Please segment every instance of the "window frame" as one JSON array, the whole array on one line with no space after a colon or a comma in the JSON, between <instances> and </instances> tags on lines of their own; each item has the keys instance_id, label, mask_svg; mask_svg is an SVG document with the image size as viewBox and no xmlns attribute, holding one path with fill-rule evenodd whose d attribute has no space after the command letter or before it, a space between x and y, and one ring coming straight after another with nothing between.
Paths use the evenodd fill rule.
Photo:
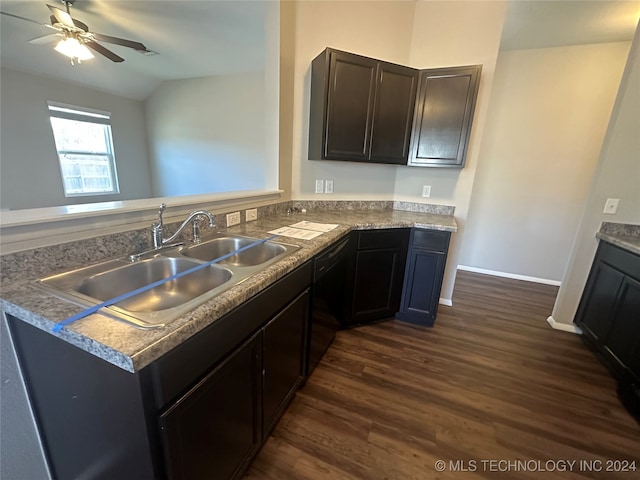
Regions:
<instances>
[{"instance_id":1,"label":"window frame","mask_svg":"<svg viewBox=\"0 0 640 480\"><path fill-rule=\"evenodd\" d=\"M113 136L111 126L111 113L104 111L55 102L48 101L47 105L50 123L53 135L63 191L65 198L116 195L120 193L113 143ZM71 155L101 157L105 157L112 186L111 190L72 192L68 192L62 161L65 155ZM82 150L62 150L58 148L58 142L56 138L56 131L52 123L52 118L57 118L77 121L104 126L106 152L97 152Z\"/></svg>"}]
</instances>

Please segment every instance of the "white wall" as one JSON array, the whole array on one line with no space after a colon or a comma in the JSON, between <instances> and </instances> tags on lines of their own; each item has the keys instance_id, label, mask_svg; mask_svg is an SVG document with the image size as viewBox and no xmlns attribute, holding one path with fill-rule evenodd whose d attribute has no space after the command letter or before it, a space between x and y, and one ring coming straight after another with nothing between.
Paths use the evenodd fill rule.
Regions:
<instances>
[{"instance_id":1,"label":"white wall","mask_svg":"<svg viewBox=\"0 0 640 480\"><path fill-rule=\"evenodd\" d=\"M164 82L145 102L153 189L154 196L167 196L243 190L266 190L265 179L268 168L276 169L267 158L265 144L265 89L264 72L253 72Z\"/></svg>"},{"instance_id":2,"label":"white wall","mask_svg":"<svg viewBox=\"0 0 640 480\"><path fill-rule=\"evenodd\" d=\"M149 197L151 193L143 106L141 102L48 78L2 68L0 72L1 95L0 150L1 163L0 204L2 208L19 209L103 201L124 200ZM61 175L46 102L53 101L112 112L111 123L115 157L119 178L120 194L85 197L64 197Z\"/></svg>"},{"instance_id":3,"label":"white wall","mask_svg":"<svg viewBox=\"0 0 640 480\"><path fill-rule=\"evenodd\" d=\"M581 221L577 231L552 315L556 322L570 324L573 320L595 253L597 242L595 235L603 221L634 224L640 224L640 29L637 29L621 83L591 186L589 191ZM606 198L620 198L620 204L616 215L608 215L602 214Z\"/></svg>"},{"instance_id":4,"label":"white wall","mask_svg":"<svg viewBox=\"0 0 640 480\"><path fill-rule=\"evenodd\" d=\"M293 114L292 194L295 199L397 199L456 206L456 218L461 228L453 237L442 293L443 298L451 299L460 245L476 167L478 154L507 3L494 1L444 2L382 1L306 1L295 3L295 52ZM482 78L465 169L438 169L328 161L309 161L307 151L311 61L327 46L417 68L426 68L474 64L483 64ZM315 179L334 179L334 193L330 197L313 193ZM420 197L423 183L432 185L432 198L426 199Z\"/></svg>"},{"instance_id":5,"label":"white wall","mask_svg":"<svg viewBox=\"0 0 640 480\"><path fill-rule=\"evenodd\" d=\"M629 42L525 50L503 51L499 54L491 100L460 261L465 266L559 282L566 264L604 137L630 46Z\"/></svg>"}]
</instances>

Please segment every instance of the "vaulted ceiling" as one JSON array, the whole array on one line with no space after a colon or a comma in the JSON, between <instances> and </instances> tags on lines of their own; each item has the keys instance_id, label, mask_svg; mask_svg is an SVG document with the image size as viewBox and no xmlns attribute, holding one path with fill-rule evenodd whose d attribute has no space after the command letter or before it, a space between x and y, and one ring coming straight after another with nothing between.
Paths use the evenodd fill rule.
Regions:
<instances>
[{"instance_id":1,"label":"vaulted ceiling","mask_svg":"<svg viewBox=\"0 0 640 480\"><path fill-rule=\"evenodd\" d=\"M87 24L91 31L142 42L159 55L145 56L129 48L108 44L102 44L126 60L118 65L98 55L84 65L73 66L61 56L53 51L54 44L35 45L27 42L31 39L52 33L52 29L4 15L0 16L1 54L2 66L32 73L39 73L133 98L144 98L164 80L261 70L264 66L265 20L266 5L265 1L111 0L77 0L71 8L72 17ZM64 5L58 0L1 0L0 5L2 11L28 18L43 23L50 23L48 4L64 9Z\"/></svg>"},{"instance_id":2,"label":"vaulted ceiling","mask_svg":"<svg viewBox=\"0 0 640 480\"><path fill-rule=\"evenodd\" d=\"M509 4L501 41L501 49L508 50L525 49L612 42L630 41L633 37L640 14L640 1L594 0L575 0L567 1L545 0L512 0Z\"/></svg>"},{"instance_id":3,"label":"vaulted ceiling","mask_svg":"<svg viewBox=\"0 0 640 480\"><path fill-rule=\"evenodd\" d=\"M27 42L32 39L52 32L46 27L4 15L0 16L1 62L3 67L50 76L76 84L85 85L131 98L143 99L165 80L261 70L264 66L265 50L265 23L268 1L210 0L77 0L71 9L72 16L88 25L92 31L142 42L159 55L145 56L129 48L104 44L126 60L117 65L98 55L89 65L74 66L52 50L55 44L35 45ZM589 1L511 0L502 37L501 49L542 48L552 46L621 41L629 41L633 36L640 13L640 1ZM60 0L0 0L0 10L44 23L50 23L47 3L65 9Z\"/></svg>"}]
</instances>

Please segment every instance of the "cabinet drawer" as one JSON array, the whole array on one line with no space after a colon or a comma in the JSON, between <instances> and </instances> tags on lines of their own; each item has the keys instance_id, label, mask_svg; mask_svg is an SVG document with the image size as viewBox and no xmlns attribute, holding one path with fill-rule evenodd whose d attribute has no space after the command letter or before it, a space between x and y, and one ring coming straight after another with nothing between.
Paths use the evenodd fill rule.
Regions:
<instances>
[{"instance_id":1,"label":"cabinet drawer","mask_svg":"<svg viewBox=\"0 0 640 480\"><path fill-rule=\"evenodd\" d=\"M417 247L436 252L447 252L450 236L450 232L446 232L422 229L415 229L412 244L413 247Z\"/></svg>"},{"instance_id":2,"label":"cabinet drawer","mask_svg":"<svg viewBox=\"0 0 640 480\"><path fill-rule=\"evenodd\" d=\"M410 229L401 229L392 229L376 230L362 231L358 232L358 244L357 248L360 250L367 249L390 248L399 248L404 242L408 240Z\"/></svg>"}]
</instances>

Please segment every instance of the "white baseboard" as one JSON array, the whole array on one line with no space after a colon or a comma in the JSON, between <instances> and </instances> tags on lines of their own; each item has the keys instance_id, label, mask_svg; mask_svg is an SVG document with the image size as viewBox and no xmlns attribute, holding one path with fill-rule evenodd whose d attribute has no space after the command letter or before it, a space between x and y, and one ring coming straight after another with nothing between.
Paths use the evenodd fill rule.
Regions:
<instances>
[{"instance_id":1,"label":"white baseboard","mask_svg":"<svg viewBox=\"0 0 640 480\"><path fill-rule=\"evenodd\" d=\"M452 306L452 299L448 299L440 297L439 300L439 304L447 306Z\"/></svg>"},{"instance_id":2,"label":"white baseboard","mask_svg":"<svg viewBox=\"0 0 640 480\"><path fill-rule=\"evenodd\" d=\"M526 281L543 284L555 286L560 286L561 282L559 281L535 277L521 275L485 269L480 268L461 265L458 265L457 269L460 270L483 274Z\"/></svg>"},{"instance_id":3,"label":"white baseboard","mask_svg":"<svg viewBox=\"0 0 640 480\"><path fill-rule=\"evenodd\" d=\"M577 325L573 324L568 324L556 322L552 316L547 317L547 321L552 328L554 329L563 331L580 335L582 331Z\"/></svg>"}]
</instances>

